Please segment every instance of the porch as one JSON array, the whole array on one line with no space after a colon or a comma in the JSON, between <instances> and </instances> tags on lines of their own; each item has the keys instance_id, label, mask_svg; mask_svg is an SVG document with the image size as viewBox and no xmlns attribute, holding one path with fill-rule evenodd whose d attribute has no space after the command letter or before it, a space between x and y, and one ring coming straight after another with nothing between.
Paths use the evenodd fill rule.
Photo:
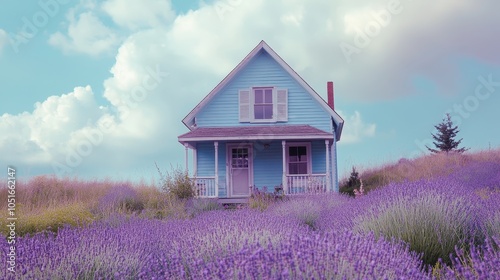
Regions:
<instances>
[{"instance_id":1,"label":"porch","mask_svg":"<svg viewBox=\"0 0 500 280\"><path fill-rule=\"evenodd\" d=\"M236 199L248 198L255 189L272 193L276 189L286 195L332 192L337 190L336 157L336 144L334 135L309 126L262 126L239 128L199 128L178 138L185 147L186 153L186 170L189 170L189 151L193 154L191 174L196 196L200 197Z\"/></svg>"},{"instance_id":2,"label":"porch","mask_svg":"<svg viewBox=\"0 0 500 280\"><path fill-rule=\"evenodd\" d=\"M282 192L286 195L317 193L325 193L329 191L327 174L296 175L289 175L285 175L285 181L271 189L267 189L268 192ZM196 197L205 198L215 198L219 197L218 192L218 188L216 188L216 182L215 177L193 177L191 178L194 188ZM255 189L260 189L255 186L249 186L249 194L251 195ZM239 201L243 198L233 198ZM223 198L227 200L231 198Z\"/></svg>"}]
</instances>

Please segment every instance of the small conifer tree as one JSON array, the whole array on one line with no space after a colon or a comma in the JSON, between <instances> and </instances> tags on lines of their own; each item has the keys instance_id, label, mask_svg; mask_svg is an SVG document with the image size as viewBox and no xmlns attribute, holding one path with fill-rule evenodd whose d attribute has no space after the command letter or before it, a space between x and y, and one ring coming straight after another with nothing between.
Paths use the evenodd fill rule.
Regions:
<instances>
[{"instance_id":1,"label":"small conifer tree","mask_svg":"<svg viewBox=\"0 0 500 280\"><path fill-rule=\"evenodd\" d=\"M468 150L468 148L458 148L462 140L460 138L457 142L455 139L459 131L458 126L454 126L449 113L448 112L442 122L434 126L438 132L436 134L430 133L435 141L434 144L435 148L425 147L430 151L434 153L444 152L448 153L451 152L455 152L462 153Z\"/></svg>"},{"instance_id":2,"label":"small conifer tree","mask_svg":"<svg viewBox=\"0 0 500 280\"><path fill-rule=\"evenodd\" d=\"M347 185L350 188L358 188L361 184L360 177L359 179L359 174L354 166L353 165L352 170L350 176L348 180Z\"/></svg>"},{"instance_id":3,"label":"small conifer tree","mask_svg":"<svg viewBox=\"0 0 500 280\"><path fill-rule=\"evenodd\" d=\"M360 187L361 183L360 179L359 174L355 167L353 166L351 171L350 176L347 181L344 181L340 191L347 194L351 196L355 196L354 190Z\"/></svg>"}]
</instances>

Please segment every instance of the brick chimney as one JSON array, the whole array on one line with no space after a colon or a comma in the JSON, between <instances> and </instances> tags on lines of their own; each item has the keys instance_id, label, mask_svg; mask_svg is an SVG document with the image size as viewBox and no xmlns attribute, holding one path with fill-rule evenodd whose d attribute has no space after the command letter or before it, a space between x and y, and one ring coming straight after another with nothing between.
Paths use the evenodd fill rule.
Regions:
<instances>
[{"instance_id":1,"label":"brick chimney","mask_svg":"<svg viewBox=\"0 0 500 280\"><path fill-rule=\"evenodd\" d=\"M333 83L332 81L328 81L327 84L327 90L328 104L334 111L334 90Z\"/></svg>"}]
</instances>

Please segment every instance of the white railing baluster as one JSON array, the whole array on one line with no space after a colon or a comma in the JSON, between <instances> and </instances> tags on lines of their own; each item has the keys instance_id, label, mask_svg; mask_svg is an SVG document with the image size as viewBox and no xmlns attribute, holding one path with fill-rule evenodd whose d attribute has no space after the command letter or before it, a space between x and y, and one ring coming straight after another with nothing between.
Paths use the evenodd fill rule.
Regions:
<instances>
[{"instance_id":1,"label":"white railing baluster","mask_svg":"<svg viewBox=\"0 0 500 280\"><path fill-rule=\"evenodd\" d=\"M287 194L291 194L292 195L296 194L313 193L323 193L327 191L326 180L327 182L326 174L313 174L309 175L286 175L286 181L288 188Z\"/></svg>"},{"instance_id":2,"label":"white railing baluster","mask_svg":"<svg viewBox=\"0 0 500 280\"><path fill-rule=\"evenodd\" d=\"M215 177L198 177L194 178L189 178L192 180L194 187L195 191L195 195L198 197L205 198L215 198L216 196L215 183Z\"/></svg>"}]
</instances>

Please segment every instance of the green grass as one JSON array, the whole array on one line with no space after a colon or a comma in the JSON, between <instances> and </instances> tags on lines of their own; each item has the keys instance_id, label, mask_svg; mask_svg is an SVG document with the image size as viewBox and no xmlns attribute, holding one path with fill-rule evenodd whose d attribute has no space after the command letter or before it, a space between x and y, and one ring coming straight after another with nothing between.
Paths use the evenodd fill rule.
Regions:
<instances>
[{"instance_id":1,"label":"green grass","mask_svg":"<svg viewBox=\"0 0 500 280\"><path fill-rule=\"evenodd\" d=\"M129 215L138 215L148 218L162 219L185 218L190 217L186 211L185 202L163 192L155 186L143 184L133 184L129 182L112 182L107 180L99 181L86 181L68 178L62 179L45 176L39 176L27 181L18 181L16 188L16 207L15 212L18 219L16 225L16 233L21 236L47 230L55 232L64 225L75 226L87 224L92 221L118 213ZM101 199L112 190L114 186L127 185L132 187L137 193L137 198L133 200L123 200L121 204L105 213L96 210ZM7 211L1 211L0 216L0 233L6 235L8 230L6 226ZM7 197L7 188L1 187L0 192L0 197ZM7 209L7 200L0 200L0 209Z\"/></svg>"},{"instance_id":2,"label":"green grass","mask_svg":"<svg viewBox=\"0 0 500 280\"><path fill-rule=\"evenodd\" d=\"M86 225L94 220L94 215L90 212L90 207L82 203L75 203L70 205L62 205L45 209L39 213L25 213L21 210L18 211L18 219L16 225L16 233L20 236L31 234L47 230L55 232L60 228L66 225L75 226ZM0 220L0 232L6 236L8 228L5 225L6 217L2 217Z\"/></svg>"},{"instance_id":3,"label":"green grass","mask_svg":"<svg viewBox=\"0 0 500 280\"><path fill-rule=\"evenodd\" d=\"M377 237L383 236L388 239L402 240L410 244L410 249L423 254L422 259L426 264L435 265L441 258L447 265L451 263L449 255L455 252L455 247L464 248L473 240L483 239L480 230L474 231L474 217L470 216L468 211L472 206L462 199L448 200L441 195L436 193L429 192L417 197L402 197L385 205L377 205L384 208L380 212L370 213L361 216L355 223L355 232L374 232Z\"/></svg>"}]
</instances>

